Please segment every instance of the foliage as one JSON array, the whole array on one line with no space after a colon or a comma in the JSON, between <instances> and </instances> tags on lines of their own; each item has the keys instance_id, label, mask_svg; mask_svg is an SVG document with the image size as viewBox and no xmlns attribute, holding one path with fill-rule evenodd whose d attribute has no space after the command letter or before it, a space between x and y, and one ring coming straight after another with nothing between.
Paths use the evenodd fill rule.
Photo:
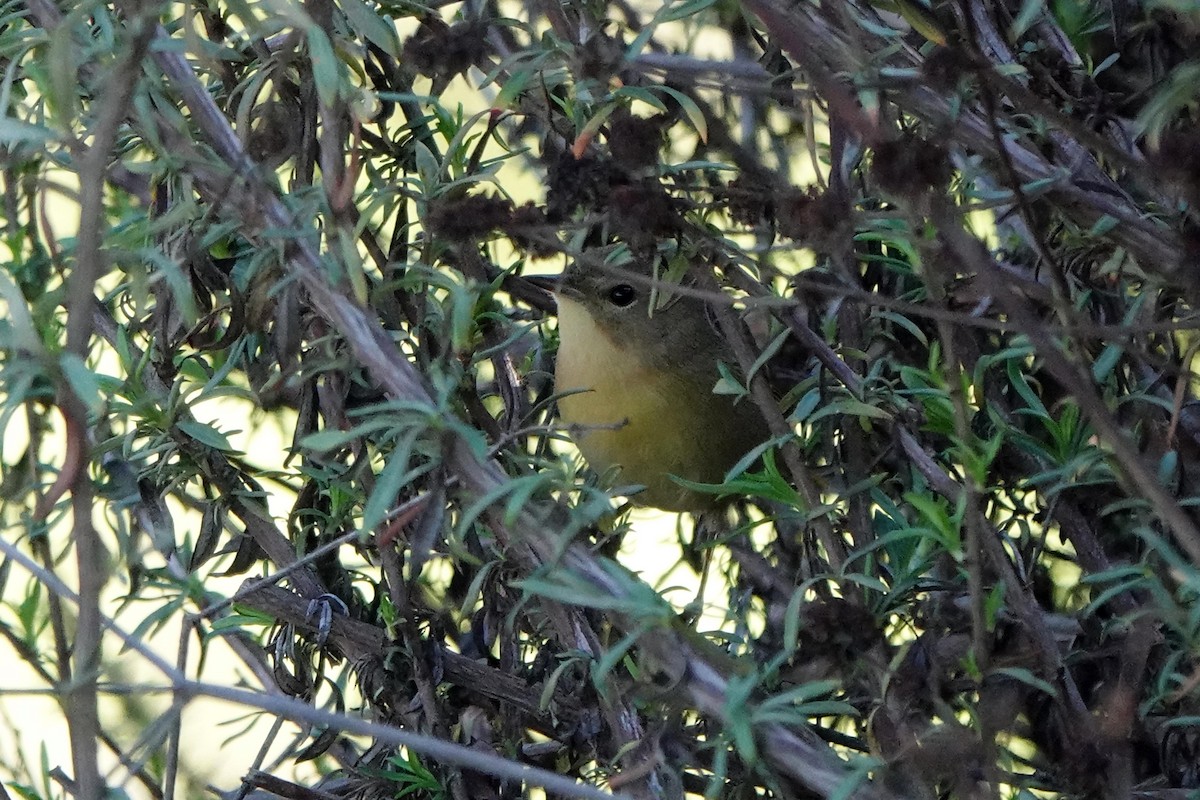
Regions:
<instances>
[{"instance_id":1,"label":"foliage","mask_svg":"<svg viewBox=\"0 0 1200 800\"><path fill-rule=\"evenodd\" d=\"M7 3L0 35L4 269L0 271L1 629L9 654L61 702L73 763L9 763L5 784L23 798L66 795L97 800L109 784L152 798L171 794L201 733L180 726L180 713L202 696L297 725L275 762L247 757L244 787L290 797L475 798L533 796L721 797L1156 796L1197 787L1200 406L1194 381L1200 141L1195 132L1200 10L1185 2L683 0L661 4L565 3L49 4ZM729 515L708 516L672 558L709 573L704 596L682 604L621 565L646 521L613 514L609 478L587 472L554 422L554 304L522 274L600 259L694 267L739 363L723 365L718 390L759 406L776 435L708 491L734 499ZM183 625L179 660L163 659L148 642ZM239 676L215 677L216 651L240 659ZM103 712L110 694L126 698L127 727ZM154 677L130 680L118 650ZM228 733L251 754L262 732Z\"/></svg>"}]
</instances>

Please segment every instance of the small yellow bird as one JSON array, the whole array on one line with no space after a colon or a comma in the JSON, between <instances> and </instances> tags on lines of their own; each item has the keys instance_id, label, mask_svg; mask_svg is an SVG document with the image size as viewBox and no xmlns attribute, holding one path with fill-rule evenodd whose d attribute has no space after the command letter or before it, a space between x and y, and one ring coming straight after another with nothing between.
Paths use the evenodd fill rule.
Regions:
<instances>
[{"instance_id":1,"label":"small yellow bird","mask_svg":"<svg viewBox=\"0 0 1200 800\"><path fill-rule=\"evenodd\" d=\"M681 285L624 268L575 264L567 269L553 288L558 302L559 337L555 382L561 414L580 452L599 473L619 466L621 483L646 487L631 498L637 503L670 511L704 511L717 505L715 496L687 489L669 476L676 476L693 482L720 483L729 469L750 450L769 438L768 427L752 401L713 392L720 378L719 361L737 373L736 361L704 300L671 290Z\"/></svg>"}]
</instances>

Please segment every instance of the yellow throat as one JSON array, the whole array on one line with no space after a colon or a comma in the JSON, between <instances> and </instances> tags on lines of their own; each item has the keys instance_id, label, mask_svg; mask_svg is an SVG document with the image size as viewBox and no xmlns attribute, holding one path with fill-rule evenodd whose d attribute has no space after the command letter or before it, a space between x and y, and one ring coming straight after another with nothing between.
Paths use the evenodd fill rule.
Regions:
<instances>
[{"instance_id":1,"label":"yellow throat","mask_svg":"<svg viewBox=\"0 0 1200 800\"><path fill-rule=\"evenodd\" d=\"M719 377L717 362L732 362L725 342L712 328L702 301L681 297L668 309L649 313L649 287L601 273L584 277L569 270L557 292L560 342L556 366L556 392L563 396L559 402L561 415L581 453L598 473L620 467L620 484L641 484L646 488L631 498L637 503L671 511L698 511L716 506L716 497L687 489L670 478L671 474L694 482L717 483L746 452L767 438L767 429L757 409L748 400L735 404L729 396L712 394ZM636 298L623 305L631 288Z\"/></svg>"}]
</instances>

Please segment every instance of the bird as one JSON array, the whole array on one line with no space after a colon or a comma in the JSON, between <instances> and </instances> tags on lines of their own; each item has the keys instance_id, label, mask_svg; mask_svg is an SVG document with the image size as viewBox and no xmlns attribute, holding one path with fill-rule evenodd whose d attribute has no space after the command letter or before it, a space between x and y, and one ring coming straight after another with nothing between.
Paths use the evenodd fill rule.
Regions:
<instances>
[{"instance_id":1,"label":"bird","mask_svg":"<svg viewBox=\"0 0 1200 800\"><path fill-rule=\"evenodd\" d=\"M629 498L636 504L673 512L703 513L721 506L718 496L682 485L676 478L695 483L723 483L726 473L753 448L769 439L769 429L758 407L747 397L715 392L722 378L719 363L738 375L737 362L727 340L717 328L711 305L691 291L695 280L674 281L654 276L648 267L615 268L575 260L551 286L557 302L559 342L554 372L560 415L580 453L597 473L618 469L620 484L643 487Z\"/></svg>"}]
</instances>

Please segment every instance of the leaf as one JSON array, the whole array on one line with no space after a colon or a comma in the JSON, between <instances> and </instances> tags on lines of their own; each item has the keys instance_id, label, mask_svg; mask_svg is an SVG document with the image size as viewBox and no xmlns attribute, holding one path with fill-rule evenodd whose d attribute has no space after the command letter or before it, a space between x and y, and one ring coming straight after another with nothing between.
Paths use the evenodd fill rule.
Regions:
<instances>
[{"instance_id":1,"label":"leaf","mask_svg":"<svg viewBox=\"0 0 1200 800\"><path fill-rule=\"evenodd\" d=\"M414 143L414 155L417 166L417 172L420 177L424 195L428 199L435 196L441 181L441 166L439 161L430 149L420 140Z\"/></svg>"},{"instance_id":2,"label":"leaf","mask_svg":"<svg viewBox=\"0 0 1200 800\"><path fill-rule=\"evenodd\" d=\"M317 452L329 452L340 448L353 441L376 431L391 427L396 423L392 420L378 419L358 425L346 430L327 429L308 434L301 439L299 444L304 448Z\"/></svg>"},{"instance_id":3,"label":"leaf","mask_svg":"<svg viewBox=\"0 0 1200 800\"><path fill-rule=\"evenodd\" d=\"M1015 358L1006 363L1007 374L1011 384L1025 402L1029 410L1041 418L1048 419L1050 415L1039 397L1028 384L1025 375L1021 372L1020 365Z\"/></svg>"},{"instance_id":4,"label":"leaf","mask_svg":"<svg viewBox=\"0 0 1200 800\"><path fill-rule=\"evenodd\" d=\"M79 101L76 73L79 48L75 39L85 10L80 5L50 30L45 58L49 79L48 83L44 88L51 112L62 130L70 130L74 125L78 115Z\"/></svg>"},{"instance_id":5,"label":"leaf","mask_svg":"<svg viewBox=\"0 0 1200 800\"><path fill-rule=\"evenodd\" d=\"M714 5L718 0L684 0L684 2L665 4L656 20L659 24L683 19L693 16Z\"/></svg>"},{"instance_id":6,"label":"leaf","mask_svg":"<svg viewBox=\"0 0 1200 800\"><path fill-rule=\"evenodd\" d=\"M329 39L323 30L314 24L305 27L310 60L312 64L312 72L318 95L323 105L330 107L335 106L339 92L339 62Z\"/></svg>"},{"instance_id":7,"label":"leaf","mask_svg":"<svg viewBox=\"0 0 1200 800\"><path fill-rule=\"evenodd\" d=\"M657 90L669 95L678 102L682 110L695 130L702 143L707 143L708 137L707 121L703 113L694 100L681 92L668 86L656 86Z\"/></svg>"},{"instance_id":8,"label":"leaf","mask_svg":"<svg viewBox=\"0 0 1200 800\"><path fill-rule=\"evenodd\" d=\"M1119 223L1118 219L1108 214L1104 214L1093 224L1088 233L1088 236L1095 237L1099 237L1104 235L1116 228Z\"/></svg>"},{"instance_id":9,"label":"leaf","mask_svg":"<svg viewBox=\"0 0 1200 800\"><path fill-rule=\"evenodd\" d=\"M591 664L591 675L593 684L602 698L607 698L607 691L611 672L632 649L640 638L652 629L647 624L636 627L616 643L610 646L600 659Z\"/></svg>"},{"instance_id":10,"label":"leaf","mask_svg":"<svg viewBox=\"0 0 1200 800\"><path fill-rule=\"evenodd\" d=\"M100 377L95 371L88 367L81 357L74 353L66 352L60 356L59 363L64 375L72 390L79 399L85 406L92 417L98 417L104 410L104 403L101 393L101 384Z\"/></svg>"},{"instance_id":11,"label":"leaf","mask_svg":"<svg viewBox=\"0 0 1200 800\"><path fill-rule=\"evenodd\" d=\"M492 104L495 108L508 109L514 108L525 89L538 75L534 68L524 68L512 74L504 84Z\"/></svg>"},{"instance_id":12,"label":"leaf","mask_svg":"<svg viewBox=\"0 0 1200 800\"><path fill-rule=\"evenodd\" d=\"M360 526L363 531L374 531L383 520L389 510L394 504L400 490L410 477L408 468L412 451L410 439L408 447L398 446L387 458L384 467L376 477L374 486L364 508Z\"/></svg>"},{"instance_id":13,"label":"leaf","mask_svg":"<svg viewBox=\"0 0 1200 800\"><path fill-rule=\"evenodd\" d=\"M802 624L801 613L805 604L805 591L798 589L792 593L786 608L784 618L784 625L783 642L787 652L792 652L796 650L799 638L799 632Z\"/></svg>"},{"instance_id":14,"label":"leaf","mask_svg":"<svg viewBox=\"0 0 1200 800\"><path fill-rule=\"evenodd\" d=\"M236 452L229 442L225 435L216 430L212 425L193 420L183 420L176 423L176 427L182 432L205 446L226 452Z\"/></svg>"},{"instance_id":15,"label":"leaf","mask_svg":"<svg viewBox=\"0 0 1200 800\"><path fill-rule=\"evenodd\" d=\"M400 49L394 26L382 18L361 0L341 0L341 6L352 27L367 40L373 43L393 58L400 59Z\"/></svg>"},{"instance_id":16,"label":"leaf","mask_svg":"<svg viewBox=\"0 0 1200 800\"><path fill-rule=\"evenodd\" d=\"M1057 697L1058 693L1055 687L1046 681L1036 676L1028 669L1017 667L1000 667L992 670L990 674L1007 676L1019 682L1039 690L1052 697Z\"/></svg>"},{"instance_id":17,"label":"leaf","mask_svg":"<svg viewBox=\"0 0 1200 800\"><path fill-rule=\"evenodd\" d=\"M1098 383L1102 383L1107 380L1125 352L1124 344L1113 343L1106 346L1092 366L1093 379Z\"/></svg>"},{"instance_id":18,"label":"leaf","mask_svg":"<svg viewBox=\"0 0 1200 800\"><path fill-rule=\"evenodd\" d=\"M851 761L852 767L841 781L828 796L827 800L847 800L857 792L860 786L866 782L872 773L878 771L883 764L882 759L871 757L857 757Z\"/></svg>"},{"instance_id":19,"label":"leaf","mask_svg":"<svg viewBox=\"0 0 1200 800\"><path fill-rule=\"evenodd\" d=\"M1136 120L1136 127L1146 135L1153 147L1157 147L1161 134L1175 117L1179 110L1193 103L1200 92L1200 62L1188 61L1176 67L1165 81L1161 81L1153 98L1143 107Z\"/></svg>"},{"instance_id":20,"label":"leaf","mask_svg":"<svg viewBox=\"0 0 1200 800\"><path fill-rule=\"evenodd\" d=\"M228 503L224 498L217 498L204 504L199 533L194 544L188 567L189 572L193 572L205 563L216 551L216 547L221 536L224 532Z\"/></svg>"},{"instance_id":21,"label":"leaf","mask_svg":"<svg viewBox=\"0 0 1200 800\"><path fill-rule=\"evenodd\" d=\"M42 341L38 333L24 296L18 287L12 280L6 270L0 270L0 299L4 300L3 317L7 318L12 337L11 347L29 354L41 354L43 350Z\"/></svg>"},{"instance_id":22,"label":"leaf","mask_svg":"<svg viewBox=\"0 0 1200 800\"><path fill-rule=\"evenodd\" d=\"M43 126L25 122L7 116L0 118L0 144L11 146L26 143L42 145L52 141L57 141L62 138L53 131Z\"/></svg>"},{"instance_id":23,"label":"leaf","mask_svg":"<svg viewBox=\"0 0 1200 800\"><path fill-rule=\"evenodd\" d=\"M1032 25L1034 21L1044 10L1046 0L1023 0L1020 10L1012 22L1010 36L1013 41L1018 40L1024 36Z\"/></svg>"},{"instance_id":24,"label":"leaf","mask_svg":"<svg viewBox=\"0 0 1200 800\"><path fill-rule=\"evenodd\" d=\"M947 43L947 36L942 30L935 16L921 3L914 0L896 0L896 4L900 13L912 28L932 43L945 47Z\"/></svg>"},{"instance_id":25,"label":"leaf","mask_svg":"<svg viewBox=\"0 0 1200 800\"><path fill-rule=\"evenodd\" d=\"M841 415L874 419L887 420L893 419L893 414L883 408L851 398L844 398L828 404L823 408L812 415L808 421L812 423L828 416Z\"/></svg>"},{"instance_id":26,"label":"leaf","mask_svg":"<svg viewBox=\"0 0 1200 800\"><path fill-rule=\"evenodd\" d=\"M796 406L789 416L789 421L800 423L807 421L810 415L816 408L822 400L822 390L818 387L810 390L797 402Z\"/></svg>"},{"instance_id":27,"label":"leaf","mask_svg":"<svg viewBox=\"0 0 1200 800\"><path fill-rule=\"evenodd\" d=\"M752 715L745 713L749 699L758 683L758 676L754 673L744 676L733 676L726 685L724 714L726 721L726 734L732 737L734 744L742 758L752 765L757 761L757 746L752 727Z\"/></svg>"},{"instance_id":28,"label":"leaf","mask_svg":"<svg viewBox=\"0 0 1200 800\"><path fill-rule=\"evenodd\" d=\"M1121 56L1120 52L1114 52L1092 69L1091 76L1094 79L1118 61Z\"/></svg>"}]
</instances>

